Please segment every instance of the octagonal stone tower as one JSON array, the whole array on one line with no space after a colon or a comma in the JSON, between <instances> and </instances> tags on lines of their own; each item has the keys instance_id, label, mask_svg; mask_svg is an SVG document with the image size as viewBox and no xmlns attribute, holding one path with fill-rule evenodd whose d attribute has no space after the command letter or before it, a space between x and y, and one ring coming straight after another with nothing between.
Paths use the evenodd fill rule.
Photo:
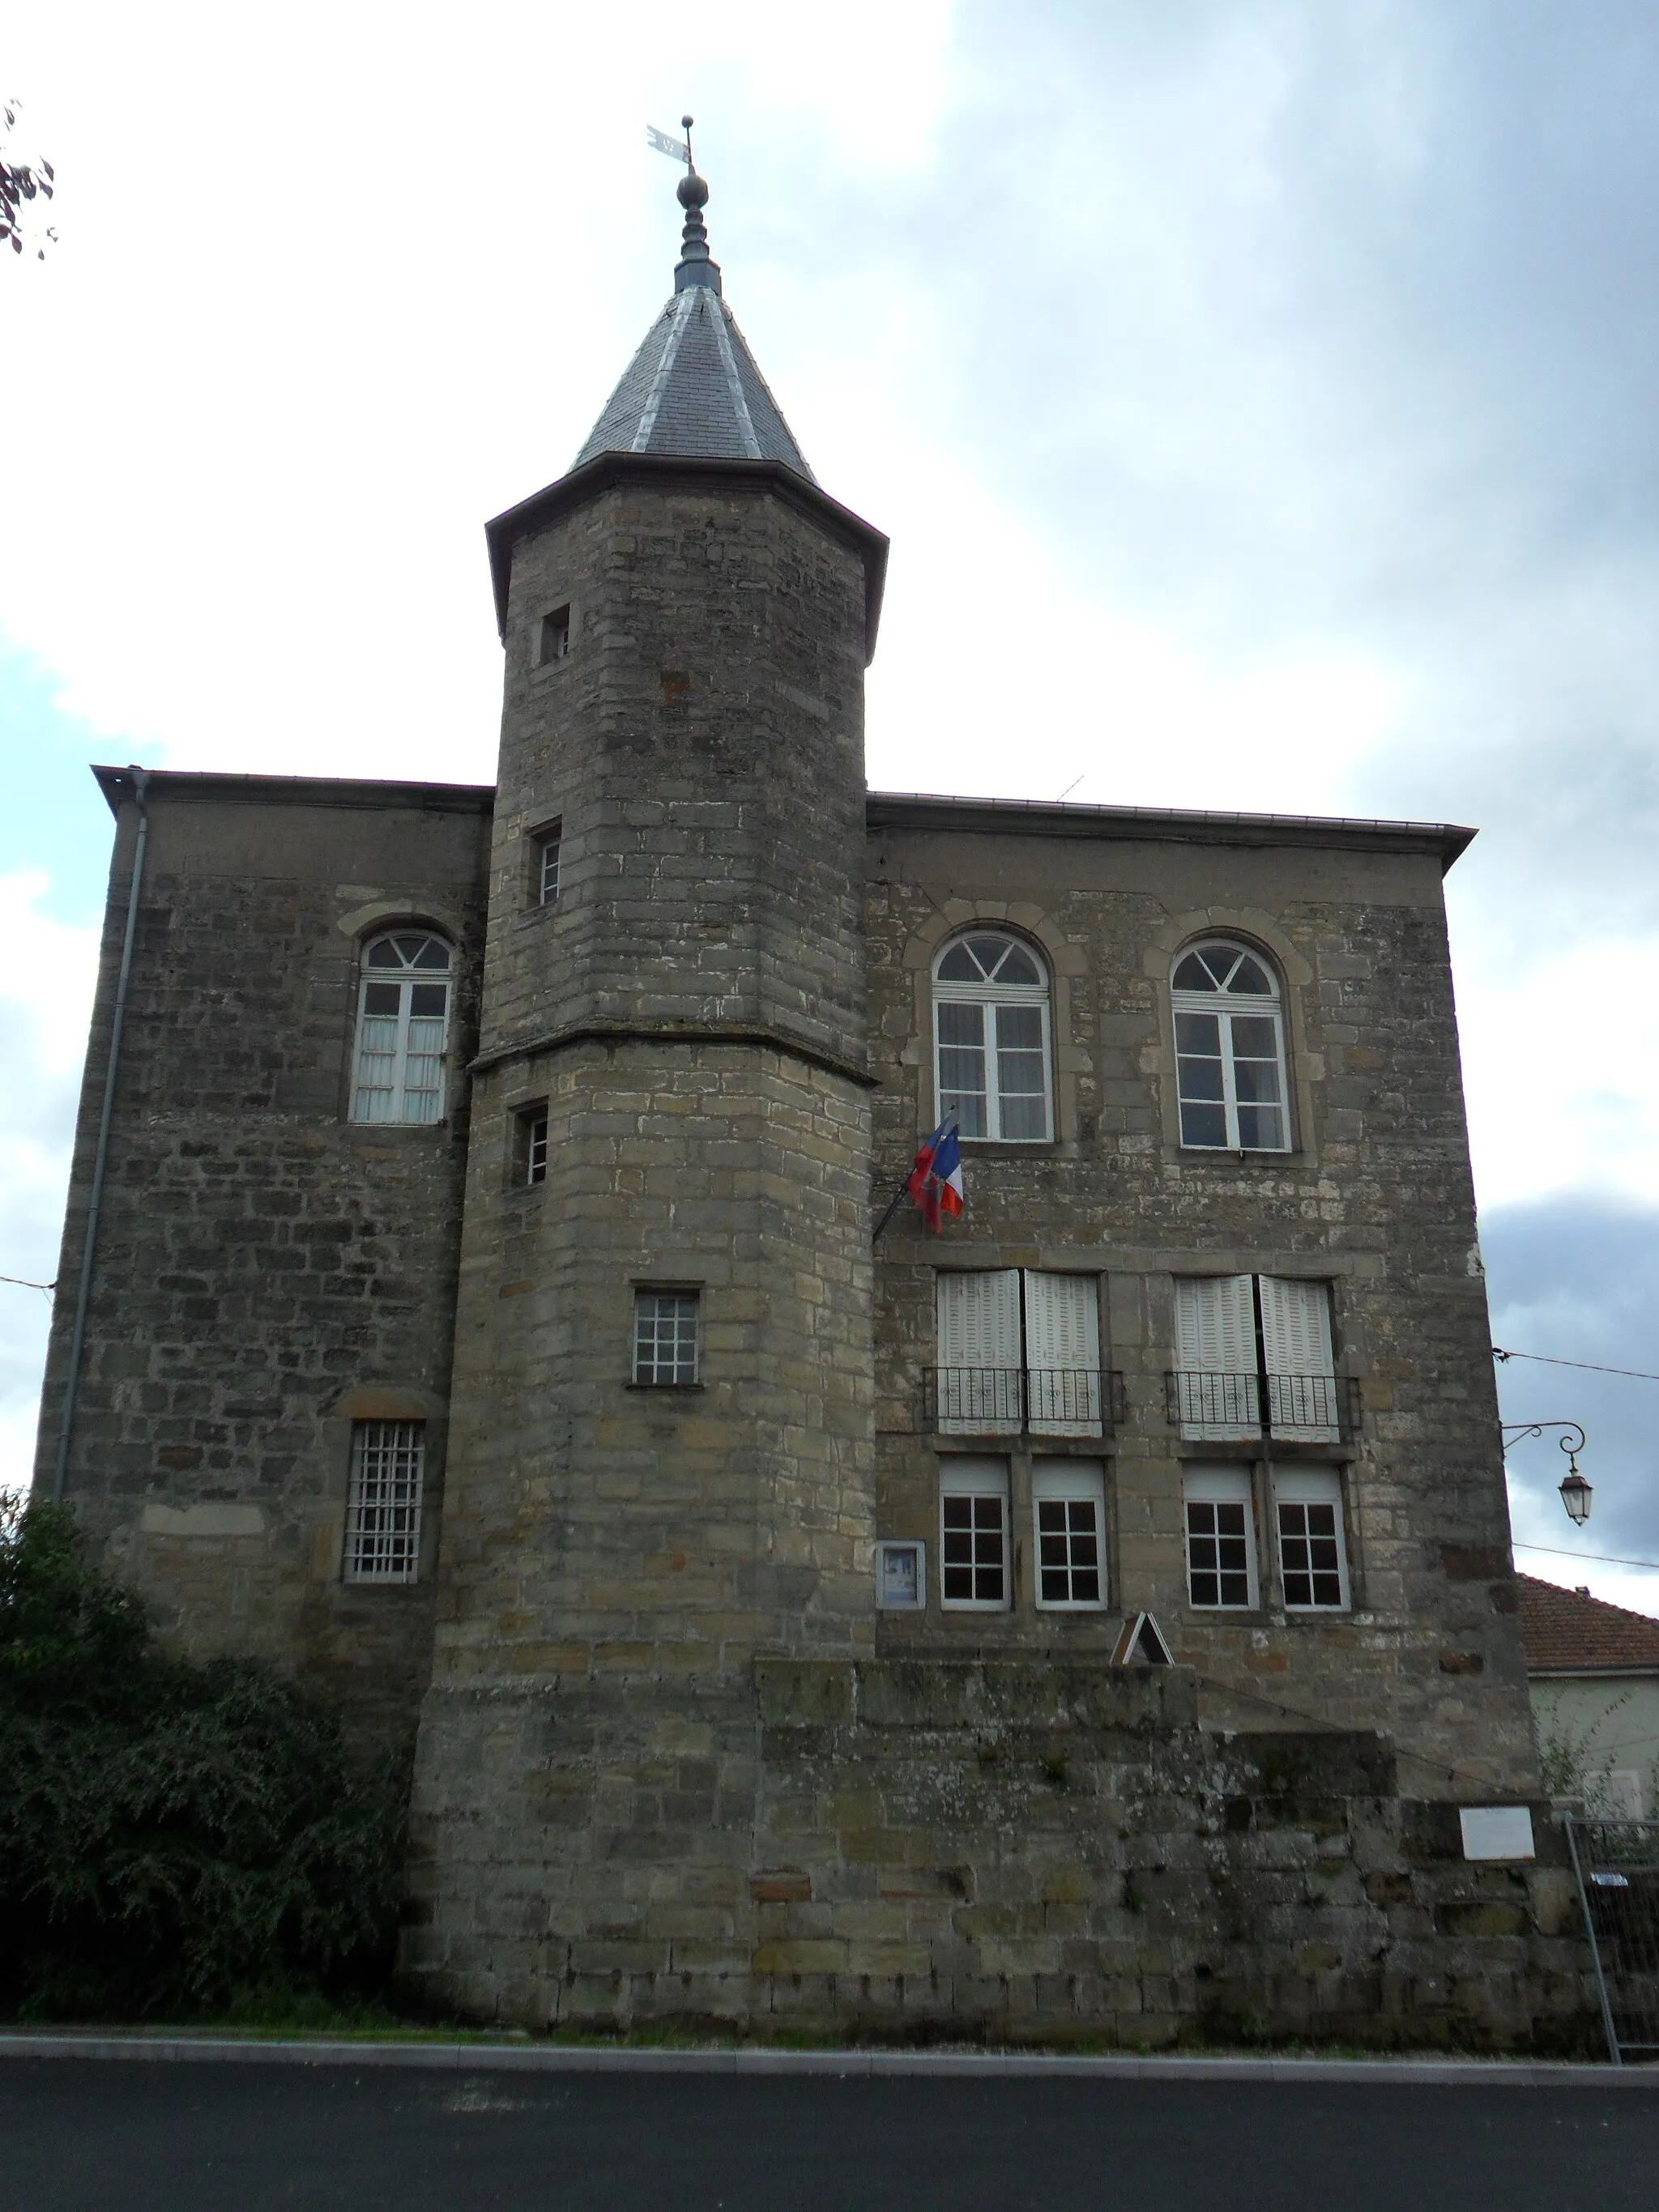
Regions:
<instances>
[{"instance_id":1,"label":"octagonal stone tower","mask_svg":"<svg viewBox=\"0 0 1659 2212\"><path fill-rule=\"evenodd\" d=\"M478 1056L475 1063L434 1670L422 1721L415 1803L415 1881L421 1913L404 1964L437 2001L531 2021L603 2008L619 1973L666 1963L668 1941L712 1963L746 1876L757 1777L752 1663L757 1654L853 1657L871 1649L873 1519L869 1125L860 897L864 830L863 671L872 647L887 541L818 489L726 306L701 217L708 187L688 168L676 289L568 474L489 527L507 671Z\"/></svg>"}]
</instances>

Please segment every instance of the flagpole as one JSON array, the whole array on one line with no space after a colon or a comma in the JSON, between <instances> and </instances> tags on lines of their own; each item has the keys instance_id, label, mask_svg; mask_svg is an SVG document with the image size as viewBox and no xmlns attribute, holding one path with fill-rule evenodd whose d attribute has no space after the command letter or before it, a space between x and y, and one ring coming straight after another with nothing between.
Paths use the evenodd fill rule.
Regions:
<instances>
[{"instance_id":1,"label":"flagpole","mask_svg":"<svg viewBox=\"0 0 1659 2212\"><path fill-rule=\"evenodd\" d=\"M898 1185L872 1232L872 1249L889 1225L909 1190L910 1177L916 1172L914 1162L912 1167L901 1176ZM937 1134L942 1135L946 1130L958 1127L958 1116L953 1109L940 1124Z\"/></svg>"}]
</instances>

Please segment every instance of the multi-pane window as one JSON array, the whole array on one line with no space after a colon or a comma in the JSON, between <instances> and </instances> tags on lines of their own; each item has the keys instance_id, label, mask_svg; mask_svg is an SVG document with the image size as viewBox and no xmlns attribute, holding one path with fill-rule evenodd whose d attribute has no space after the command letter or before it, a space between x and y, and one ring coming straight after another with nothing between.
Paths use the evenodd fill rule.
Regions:
<instances>
[{"instance_id":1,"label":"multi-pane window","mask_svg":"<svg viewBox=\"0 0 1659 2212\"><path fill-rule=\"evenodd\" d=\"M940 1468L941 1598L945 1607L1007 1608L1010 1588L1008 1534L1009 1479L1007 1462L963 1457L949 1459Z\"/></svg>"},{"instance_id":2,"label":"multi-pane window","mask_svg":"<svg viewBox=\"0 0 1659 2212\"><path fill-rule=\"evenodd\" d=\"M421 932L392 932L374 939L363 954L354 1079L352 1119L362 1122L433 1123L441 1120L445 1103L445 1069L450 1009L452 951L441 938Z\"/></svg>"},{"instance_id":3,"label":"multi-pane window","mask_svg":"<svg viewBox=\"0 0 1659 2212\"><path fill-rule=\"evenodd\" d=\"M1273 1481L1281 1587L1285 1606L1292 1610L1346 1609L1349 1602L1340 1479L1334 1468L1297 1468L1276 1469Z\"/></svg>"},{"instance_id":4,"label":"multi-pane window","mask_svg":"<svg viewBox=\"0 0 1659 2212\"><path fill-rule=\"evenodd\" d=\"M343 1580L359 1583L409 1583L417 1579L424 1454L424 1424L419 1421L367 1420L353 1424L343 1563Z\"/></svg>"},{"instance_id":5,"label":"multi-pane window","mask_svg":"<svg viewBox=\"0 0 1659 2212\"><path fill-rule=\"evenodd\" d=\"M544 1103L521 1110L516 1117L515 1182L532 1186L544 1183L547 1174L549 1137L549 1114Z\"/></svg>"},{"instance_id":6,"label":"multi-pane window","mask_svg":"<svg viewBox=\"0 0 1659 2212\"><path fill-rule=\"evenodd\" d=\"M1185 1437L1207 1440L1244 1438L1258 1434L1265 1422L1274 1436L1295 1442L1334 1442L1340 1437L1344 1401L1334 1370L1329 1288L1324 1282L1267 1276L1178 1278L1176 1284L1176 1367L1172 1375L1173 1411Z\"/></svg>"},{"instance_id":7,"label":"multi-pane window","mask_svg":"<svg viewBox=\"0 0 1659 2212\"><path fill-rule=\"evenodd\" d=\"M1183 1480L1188 1596L1193 1606L1200 1607L1249 1609L1257 1603L1257 1584L1251 1479L1247 1468L1188 1467Z\"/></svg>"},{"instance_id":8,"label":"multi-pane window","mask_svg":"<svg viewBox=\"0 0 1659 2212\"><path fill-rule=\"evenodd\" d=\"M537 659L538 666L561 661L568 657L571 642L571 611L568 604L546 612L541 618L538 627Z\"/></svg>"},{"instance_id":9,"label":"multi-pane window","mask_svg":"<svg viewBox=\"0 0 1659 2212\"><path fill-rule=\"evenodd\" d=\"M635 1293L633 1348L633 1380L637 1385L692 1385L698 1381L698 1293L691 1291L641 1291Z\"/></svg>"},{"instance_id":10,"label":"multi-pane window","mask_svg":"<svg viewBox=\"0 0 1659 2212\"><path fill-rule=\"evenodd\" d=\"M1106 1601L1103 1470L1091 1462L1034 1461L1032 1480L1036 1604L1042 1608L1101 1608Z\"/></svg>"},{"instance_id":11,"label":"multi-pane window","mask_svg":"<svg viewBox=\"0 0 1659 2212\"><path fill-rule=\"evenodd\" d=\"M535 903L545 906L556 903L559 896L561 877L562 823L556 822L537 833L533 840L532 890Z\"/></svg>"},{"instance_id":12,"label":"multi-pane window","mask_svg":"<svg viewBox=\"0 0 1659 2212\"><path fill-rule=\"evenodd\" d=\"M939 1426L945 1433L980 1435L1030 1430L1034 1435L1101 1435L1103 1407L1097 1281L1094 1276L1005 1268L993 1271L942 1271L937 1278L938 1363L932 1381Z\"/></svg>"},{"instance_id":13,"label":"multi-pane window","mask_svg":"<svg viewBox=\"0 0 1659 2212\"><path fill-rule=\"evenodd\" d=\"M1170 979L1177 1063L1181 1144L1188 1147L1280 1151L1289 1148L1282 1018L1278 982L1265 961L1241 945L1222 942L1196 945L1179 957Z\"/></svg>"},{"instance_id":14,"label":"multi-pane window","mask_svg":"<svg viewBox=\"0 0 1659 2212\"><path fill-rule=\"evenodd\" d=\"M1011 936L975 931L949 944L935 964L933 984L937 1098L941 1119L954 1113L962 1138L1010 1142L1047 1142L1052 1134L1048 976L1030 948Z\"/></svg>"}]
</instances>

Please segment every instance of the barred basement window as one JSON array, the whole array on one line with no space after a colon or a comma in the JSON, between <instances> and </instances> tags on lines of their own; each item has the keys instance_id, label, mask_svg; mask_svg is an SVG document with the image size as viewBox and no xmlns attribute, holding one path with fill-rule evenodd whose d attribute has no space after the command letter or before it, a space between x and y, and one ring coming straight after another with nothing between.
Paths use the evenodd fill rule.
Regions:
<instances>
[{"instance_id":1,"label":"barred basement window","mask_svg":"<svg viewBox=\"0 0 1659 2212\"><path fill-rule=\"evenodd\" d=\"M1184 1490L1188 1596L1195 1608L1251 1609L1258 1602L1251 1479L1248 1470L1226 1467L1206 1468L1193 1466L1185 1472Z\"/></svg>"},{"instance_id":2,"label":"barred basement window","mask_svg":"<svg viewBox=\"0 0 1659 2212\"><path fill-rule=\"evenodd\" d=\"M559 895L561 878L562 822L555 822L536 834L534 839L533 889L535 902L545 906L556 902Z\"/></svg>"},{"instance_id":3,"label":"barred basement window","mask_svg":"<svg viewBox=\"0 0 1659 2212\"><path fill-rule=\"evenodd\" d=\"M451 987L452 953L449 945L434 934L395 931L370 940L363 953L351 1119L360 1122L431 1124L441 1120L445 1105L445 1066Z\"/></svg>"},{"instance_id":4,"label":"barred basement window","mask_svg":"<svg viewBox=\"0 0 1659 2212\"><path fill-rule=\"evenodd\" d=\"M698 1296L696 1292L638 1291L635 1294L632 1379L637 1386L684 1386L698 1382Z\"/></svg>"},{"instance_id":5,"label":"barred basement window","mask_svg":"<svg viewBox=\"0 0 1659 2212\"><path fill-rule=\"evenodd\" d=\"M941 1595L945 1607L1006 1609L1009 1602L1008 1536L1009 1472L1006 1461L962 1457L943 1462L940 1474Z\"/></svg>"},{"instance_id":6,"label":"barred basement window","mask_svg":"<svg viewBox=\"0 0 1659 2212\"><path fill-rule=\"evenodd\" d=\"M343 1579L353 1583L403 1583L417 1579L424 1456L424 1423L418 1421L360 1421L354 1424L347 1507Z\"/></svg>"}]
</instances>

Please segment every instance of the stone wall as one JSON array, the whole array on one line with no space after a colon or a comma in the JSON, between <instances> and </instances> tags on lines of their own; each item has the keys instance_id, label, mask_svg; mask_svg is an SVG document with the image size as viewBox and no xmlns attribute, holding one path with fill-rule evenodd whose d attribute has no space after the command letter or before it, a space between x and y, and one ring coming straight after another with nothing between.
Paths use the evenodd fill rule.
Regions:
<instances>
[{"instance_id":1,"label":"stone wall","mask_svg":"<svg viewBox=\"0 0 1659 2212\"><path fill-rule=\"evenodd\" d=\"M167 1632L199 1654L230 1649L270 1657L348 1702L356 1725L374 1735L408 1734L428 1674L466 1122L463 1069L473 1039L489 792L456 787L159 775L149 789L150 829L83 1365L64 1493L109 1565L149 1597ZM459 953L448 1117L433 1127L353 1125L347 1117L362 943L378 928L404 920L437 926ZM428 1435L425 1581L409 1587L350 1587L341 1581L343 1522L352 1418L423 1417ZM106 770L105 787L119 810L99 990L84 1085L42 1415L37 1481L51 1481L137 819L129 784Z\"/></svg>"},{"instance_id":2,"label":"stone wall","mask_svg":"<svg viewBox=\"0 0 1659 2212\"><path fill-rule=\"evenodd\" d=\"M1193 1674L1049 1662L760 1662L752 1682L723 1686L573 1666L527 1689L471 1692L476 1759L450 1778L453 1808L427 1807L416 1837L416 1916L404 1951L406 1985L433 2004L529 2027L618 2032L663 2019L705 2031L1158 2046L1185 2041L1303 2039L1501 2049L1579 2048L1589 2033L1588 1962L1559 1836L1535 1806L1536 1864L1466 1864L1454 1807L1400 1798L1389 1748L1375 1735L1327 1730L1228 1737L1200 1730ZM543 1811L544 1843L511 1868L490 1928L434 1881L424 1852L446 1808L478 1825L507 1776Z\"/></svg>"},{"instance_id":3,"label":"stone wall","mask_svg":"<svg viewBox=\"0 0 1659 2212\"><path fill-rule=\"evenodd\" d=\"M1389 1734L1411 1794L1455 1797L1538 1788L1510 1566L1484 1282L1480 1273L1441 885L1448 837L1364 825L1149 819L872 798L868 918L878 1192L893 1188L933 1117L930 964L951 932L974 921L1012 929L1039 950L1052 976L1058 1126L1049 1146L963 1145L967 1212L935 1237L905 1206L878 1249L878 1536L938 1540L940 1455L960 1447L1009 1453L1018 1553L1015 1603L1005 1616L942 1611L935 1576L926 1614L880 1616L883 1650L1106 1654L1127 1612L1149 1608L1201 1681L1206 1720L1255 1729L1327 1722ZM1334 1618L1288 1614L1274 1594L1260 1443L1187 1443L1167 1419L1164 1375L1175 1365L1174 1278L1252 1272L1316 1278L1331 1286L1339 1371L1354 1379L1363 1407L1356 1437L1339 1445L1276 1444L1277 1460L1336 1462L1343 1471L1353 1609ZM1097 1274L1106 1363L1124 1373L1128 1413L1115 1437L972 1444L933 1435L924 1412L923 1370L934 1361L936 1271L1017 1266ZM1244 939L1268 954L1284 982L1294 1146L1287 1154L1195 1153L1179 1146L1168 978L1176 950L1207 933ZM1031 1450L1106 1457L1112 1601L1103 1615L1043 1613L1032 1605L1028 1469ZM1187 1604L1180 1470L1190 1458L1255 1465L1262 1605L1226 1618Z\"/></svg>"}]
</instances>

